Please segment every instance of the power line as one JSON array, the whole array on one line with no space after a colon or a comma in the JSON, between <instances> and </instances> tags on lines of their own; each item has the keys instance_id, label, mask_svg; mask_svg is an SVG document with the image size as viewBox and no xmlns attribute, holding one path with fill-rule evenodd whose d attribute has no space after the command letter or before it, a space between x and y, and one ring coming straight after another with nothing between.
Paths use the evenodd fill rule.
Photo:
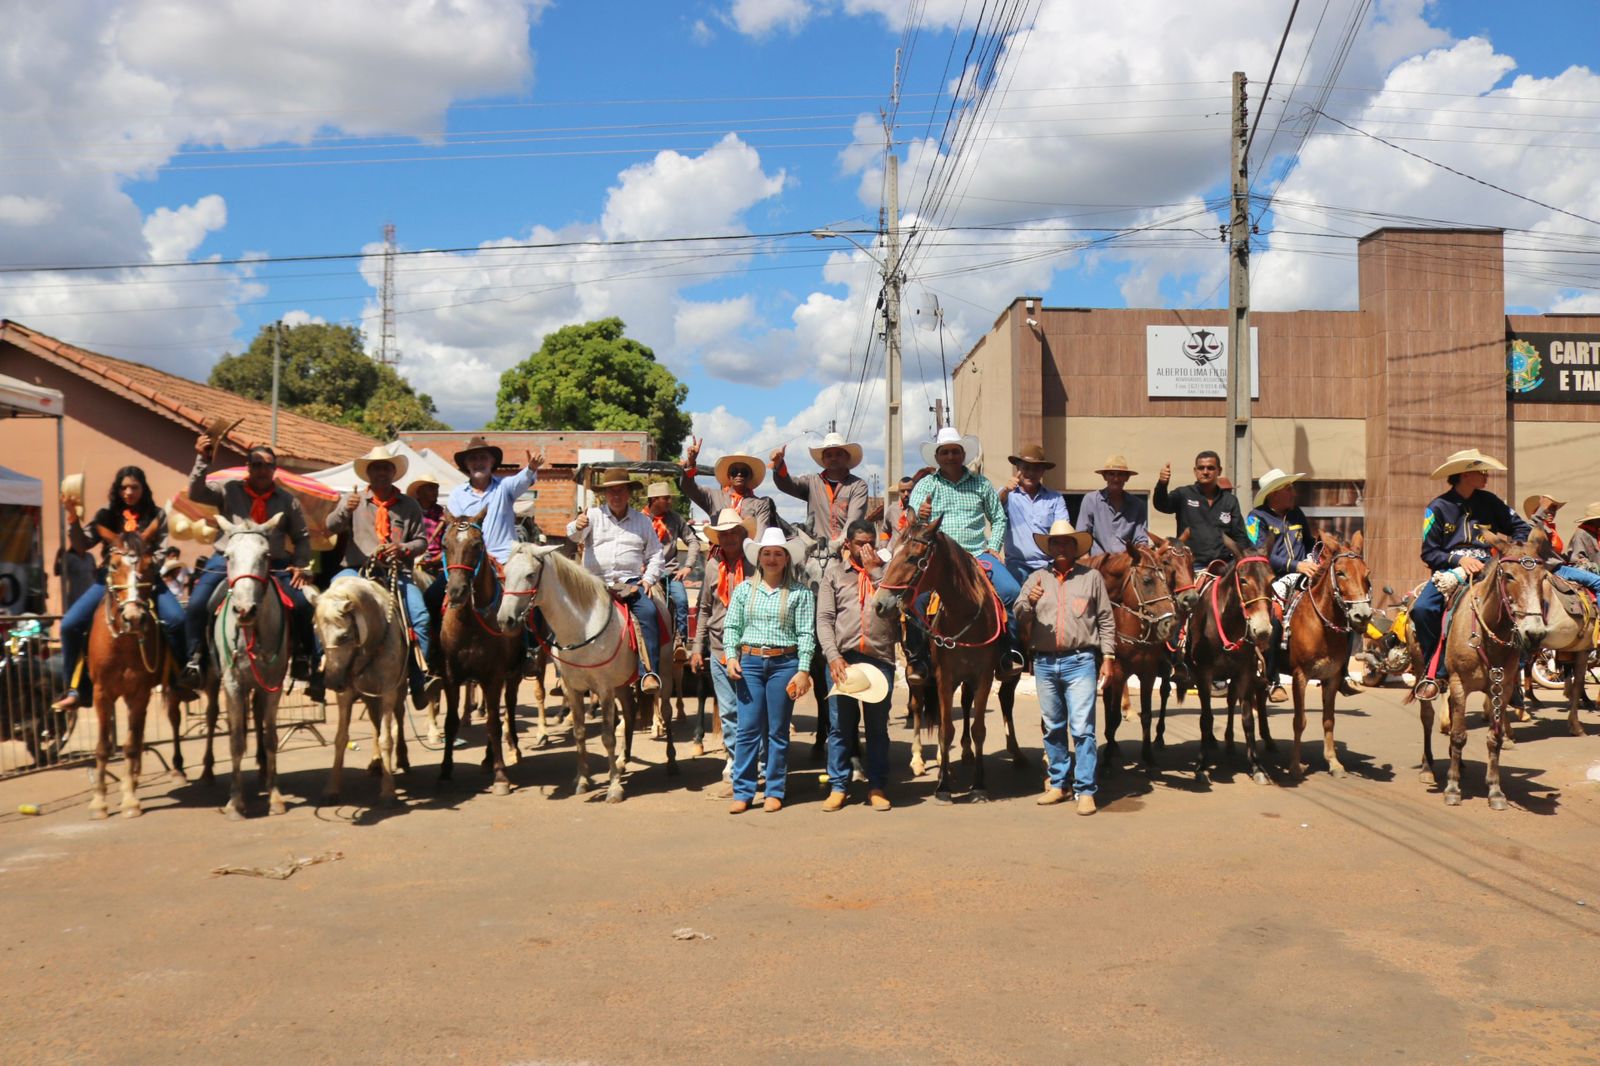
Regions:
<instances>
[{"instance_id":1,"label":"power line","mask_svg":"<svg viewBox=\"0 0 1600 1066\"><path fill-rule=\"evenodd\" d=\"M1272 85L1301 0L1294 0L1272 63L1267 80L1246 140L1244 154L1247 159L1258 126L1271 92Z\"/></svg>"}]
</instances>

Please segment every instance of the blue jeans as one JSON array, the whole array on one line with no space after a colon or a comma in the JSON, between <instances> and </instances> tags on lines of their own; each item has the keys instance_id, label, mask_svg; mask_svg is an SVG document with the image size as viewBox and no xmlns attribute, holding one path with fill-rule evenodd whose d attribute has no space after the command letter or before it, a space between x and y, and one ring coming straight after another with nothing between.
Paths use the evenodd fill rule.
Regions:
<instances>
[{"instance_id":1,"label":"blue jeans","mask_svg":"<svg viewBox=\"0 0 1600 1066\"><path fill-rule=\"evenodd\" d=\"M785 688L798 672L797 654L773 657L747 655L740 658L741 677L734 682L738 706L737 741L734 752L734 797L747 802L754 798L758 782L758 756L762 737L766 740L766 797L781 800L785 794L790 723L794 703Z\"/></svg>"},{"instance_id":2,"label":"blue jeans","mask_svg":"<svg viewBox=\"0 0 1600 1066\"><path fill-rule=\"evenodd\" d=\"M107 590L105 584L93 584L69 608L60 621L60 630L64 677L68 690L76 693L81 704L92 702L93 688L86 663L76 686L73 682L73 675L86 647L95 611L101 607ZM184 661L184 608L163 583L156 588L155 606L167 643L180 664Z\"/></svg>"},{"instance_id":3,"label":"blue jeans","mask_svg":"<svg viewBox=\"0 0 1600 1066\"><path fill-rule=\"evenodd\" d=\"M724 747L730 761L735 757L738 726L738 700L734 682L728 676L725 665L719 658L712 656L707 663L715 699L716 709L720 719Z\"/></svg>"},{"instance_id":4,"label":"blue jeans","mask_svg":"<svg viewBox=\"0 0 1600 1066\"><path fill-rule=\"evenodd\" d=\"M847 663L864 665L882 672L890 683L890 693L882 701L865 706L866 741L863 761L870 788L882 790L886 787L889 765L888 721L895 669L894 664L876 659L859 652L846 652L843 657ZM851 776L851 753L863 707L858 700L837 694L829 700L830 722L828 741L828 766L831 791L846 792Z\"/></svg>"},{"instance_id":5,"label":"blue jeans","mask_svg":"<svg viewBox=\"0 0 1600 1066\"><path fill-rule=\"evenodd\" d=\"M657 673L659 668L660 622L654 601L648 595L642 593L629 605L631 612L637 623L640 641L644 646L646 673ZM637 586L642 583L636 580L628 583Z\"/></svg>"},{"instance_id":6,"label":"blue jeans","mask_svg":"<svg viewBox=\"0 0 1600 1066\"><path fill-rule=\"evenodd\" d=\"M1434 676L1441 679L1447 676L1446 664L1443 655L1438 655L1438 666L1436 674L1429 675L1429 667L1439 647L1445 600L1431 580L1426 584L1409 609L1409 618L1424 660L1419 664L1414 664L1414 673L1419 680L1426 676Z\"/></svg>"},{"instance_id":7,"label":"blue jeans","mask_svg":"<svg viewBox=\"0 0 1600 1066\"><path fill-rule=\"evenodd\" d=\"M417 645L425 658L428 654L431 646L431 636L430 616L425 604L423 591L417 588L406 571L398 578L398 586L406 602L406 607L416 638ZM347 567L334 575L332 581L336 582L345 577L361 577L360 571Z\"/></svg>"},{"instance_id":8,"label":"blue jeans","mask_svg":"<svg viewBox=\"0 0 1600 1066\"><path fill-rule=\"evenodd\" d=\"M688 618L689 608L687 591L684 582L672 577L667 583L668 597L673 617L673 630L676 638L686 640L688 635Z\"/></svg>"},{"instance_id":9,"label":"blue jeans","mask_svg":"<svg viewBox=\"0 0 1600 1066\"><path fill-rule=\"evenodd\" d=\"M1585 587L1591 592L1600 595L1600 575L1576 567L1562 566L1555 571L1556 575L1569 582Z\"/></svg>"},{"instance_id":10,"label":"blue jeans","mask_svg":"<svg viewBox=\"0 0 1600 1066\"><path fill-rule=\"evenodd\" d=\"M1074 769L1073 791L1080 795L1093 795L1096 790L1097 755L1095 714L1098 656L1092 651L1085 650L1061 654L1035 652L1033 671L1044 729L1043 740L1047 758L1050 787L1065 790L1069 765ZM1069 756L1066 738L1070 734L1075 750L1075 759Z\"/></svg>"}]
</instances>

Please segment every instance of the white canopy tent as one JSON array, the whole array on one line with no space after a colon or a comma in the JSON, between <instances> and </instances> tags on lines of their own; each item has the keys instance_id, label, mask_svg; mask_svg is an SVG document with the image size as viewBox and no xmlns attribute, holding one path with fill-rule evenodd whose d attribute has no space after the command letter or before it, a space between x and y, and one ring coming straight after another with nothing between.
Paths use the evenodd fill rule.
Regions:
<instances>
[{"instance_id":1,"label":"white canopy tent","mask_svg":"<svg viewBox=\"0 0 1600 1066\"><path fill-rule=\"evenodd\" d=\"M53 418L56 422L56 475L58 484L65 474L64 451L64 398L61 391L41 386L5 375L0 375L0 418ZM0 467L0 504L39 507L41 524L44 512L43 487L41 480ZM57 545L66 543L65 513L58 505L56 511ZM36 550L42 551L41 537L34 536ZM37 563L41 580L43 573L41 558ZM7 567L17 566L14 562L2 564Z\"/></svg>"},{"instance_id":2,"label":"white canopy tent","mask_svg":"<svg viewBox=\"0 0 1600 1066\"><path fill-rule=\"evenodd\" d=\"M43 483L38 479L5 467L0 467L0 505L15 505L43 508Z\"/></svg>"},{"instance_id":3,"label":"white canopy tent","mask_svg":"<svg viewBox=\"0 0 1600 1066\"><path fill-rule=\"evenodd\" d=\"M407 470L396 482L404 490L420 475L429 474L439 482L441 498L468 479L452 463L440 457L430 449L414 449L404 442L397 440L383 446L390 455L406 458ZM356 478L352 461L305 475L341 492L352 491L363 483Z\"/></svg>"}]
</instances>

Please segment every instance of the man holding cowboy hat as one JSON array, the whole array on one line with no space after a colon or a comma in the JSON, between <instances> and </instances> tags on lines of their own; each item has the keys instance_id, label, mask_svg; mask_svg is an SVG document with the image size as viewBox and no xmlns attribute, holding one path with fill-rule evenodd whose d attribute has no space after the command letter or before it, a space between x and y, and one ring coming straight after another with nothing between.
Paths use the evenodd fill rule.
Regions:
<instances>
[{"instance_id":1,"label":"man holding cowboy hat","mask_svg":"<svg viewBox=\"0 0 1600 1066\"><path fill-rule=\"evenodd\" d=\"M668 597L673 616L673 630L676 641L681 647L688 638L688 599L684 581L698 560L699 540L683 517L672 509L672 494L670 485L664 481L650 483L646 492L646 515L651 521L661 546L663 572L668 578Z\"/></svg>"},{"instance_id":2,"label":"man holding cowboy hat","mask_svg":"<svg viewBox=\"0 0 1600 1066\"><path fill-rule=\"evenodd\" d=\"M369 491L355 490L344 495L325 521L329 534L347 534L342 569L334 575L333 581L367 572L376 580L387 585L386 576L392 576L404 600L418 646L426 660L431 649L429 616L422 592L413 584L412 562L425 548L422 509L416 500L396 488L394 483L406 473L409 464L405 455L393 456L380 444L352 463L353 476L369 486ZM420 707L424 704L424 679L412 660L407 662L412 701Z\"/></svg>"},{"instance_id":3,"label":"man holding cowboy hat","mask_svg":"<svg viewBox=\"0 0 1600 1066\"><path fill-rule=\"evenodd\" d=\"M1124 455L1114 454L1096 471L1104 480L1106 488L1084 495L1076 524L1078 530L1089 534L1092 538L1091 553L1107 554L1127 551L1137 546L1150 543L1147 529L1148 513L1146 500L1126 493L1126 486L1137 471L1130 469Z\"/></svg>"},{"instance_id":4,"label":"man holding cowboy hat","mask_svg":"<svg viewBox=\"0 0 1600 1066\"><path fill-rule=\"evenodd\" d=\"M1033 444L1022 449L1020 454L1007 456L1014 469L1010 481L999 491L999 498L1006 509L1008 526L1004 555L1006 568L1019 585L1034 571L1049 565L1050 559L1035 543L1034 534L1046 532L1055 521L1066 521L1070 518L1064 496L1044 486L1042 479L1045 471L1053 469L1056 464L1046 459L1042 444Z\"/></svg>"},{"instance_id":5,"label":"man holding cowboy hat","mask_svg":"<svg viewBox=\"0 0 1600 1066\"><path fill-rule=\"evenodd\" d=\"M1050 567L1033 572L1024 583L1015 605L1023 638L1032 651L1049 782L1037 803L1050 806L1065 801L1068 772L1071 767L1078 815L1094 814L1097 758L1095 712L1097 686L1108 676L1115 653L1116 634L1110 599L1100 572L1076 562L1090 547L1091 537L1059 519L1044 533L1034 535L1038 546L1052 557ZM1066 741L1070 733L1074 752L1069 754Z\"/></svg>"},{"instance_id":6,"label":"man holding cowboy hat","mask_svg":"<svg viewBox=\"0 0 1600 1066\"><path fill-rule=\"evenodd\" d=\"M776 510L772 499L753 495L765 476L767 466L753 456L737 454L725 455L717 462L714 473L719 487L708 490L701 487L696 480L698 469L697 461L702 441L694 437L686 450L682 465L681 488L684 494L711 519L730 508L742 518L751 519L753 524L752 536L759 536L770 525L776 524Z\"/></svg>"},{"instance_id":7,"label":"man holding cowboy hat","mask_svg":"<svg viewBox=\"0 0 1600 1066\"><path fill-rule=\"evenodd\" d=\"M696 631L693 640L691 667L696 673L708 667L721 724L723 743L727 758L723 773L724 787L714 793L713 798L726 798L732 795L732 778L737 729L737 694L727 672L723 637L726 614L733 591L748 577L744 545L754 523L725 508L703 530L709 549L698 601ZM695 739L703 750L703 734Z\"/></svg>"},{"instance_id":8,"label":"man holding cowboy hat","mask_svg":"<svg viewBox=\"0 0 1600 1066\"><path fill-rule=\"evenodd\" d=\"M660 621L650 592L663 576L662 543L650 518L629 505L633 484L625 467L607 469L594 487L602 493L605 505L588 509L567 525L566 536L573 544L584 544L583 566L612 587L629 586L636 590L623 596L637 624L640 642L644 647L644 669L639 688L647 694L659 690Z\"/></svg>"},{"instance_id":9,"label":"man holding cowboy hat","mask_svg":"<svg viewBox=\"0 0 1600 1066\"><path fill-rule=\"evenodd\" d=\"M838 432L829 432L818 446L809 449L811 456L821 469L820 473L803 475L797 479L790 476L785 459L786 445L772 451L770 458L775 486L781 491L807 503L807 520L817 545L816 552L829 558L836 557L844 542L847 528L855 522L865 519L869 492L866 481L850 472L862 462L863 450L861 445L845 441Z\"/></svg>"}]
</instances>

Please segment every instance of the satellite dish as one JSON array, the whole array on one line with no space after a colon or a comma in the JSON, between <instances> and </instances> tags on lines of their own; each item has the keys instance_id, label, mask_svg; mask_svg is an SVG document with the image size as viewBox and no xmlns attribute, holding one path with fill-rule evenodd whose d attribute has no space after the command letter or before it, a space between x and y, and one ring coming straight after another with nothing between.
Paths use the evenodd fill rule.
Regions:
<instances>
[{"instance_id":1,"label":"satellite dish","mask_svg":"<svg viewBox=\"0 0 1600 1066\"><path fill-rule=\"evenodd\" d=\"M925 291L914 311L918 328L928 332L934 332L939 329L942 318L942 309L936 295L930 291Z\"/></svg>"}]
</instances>

